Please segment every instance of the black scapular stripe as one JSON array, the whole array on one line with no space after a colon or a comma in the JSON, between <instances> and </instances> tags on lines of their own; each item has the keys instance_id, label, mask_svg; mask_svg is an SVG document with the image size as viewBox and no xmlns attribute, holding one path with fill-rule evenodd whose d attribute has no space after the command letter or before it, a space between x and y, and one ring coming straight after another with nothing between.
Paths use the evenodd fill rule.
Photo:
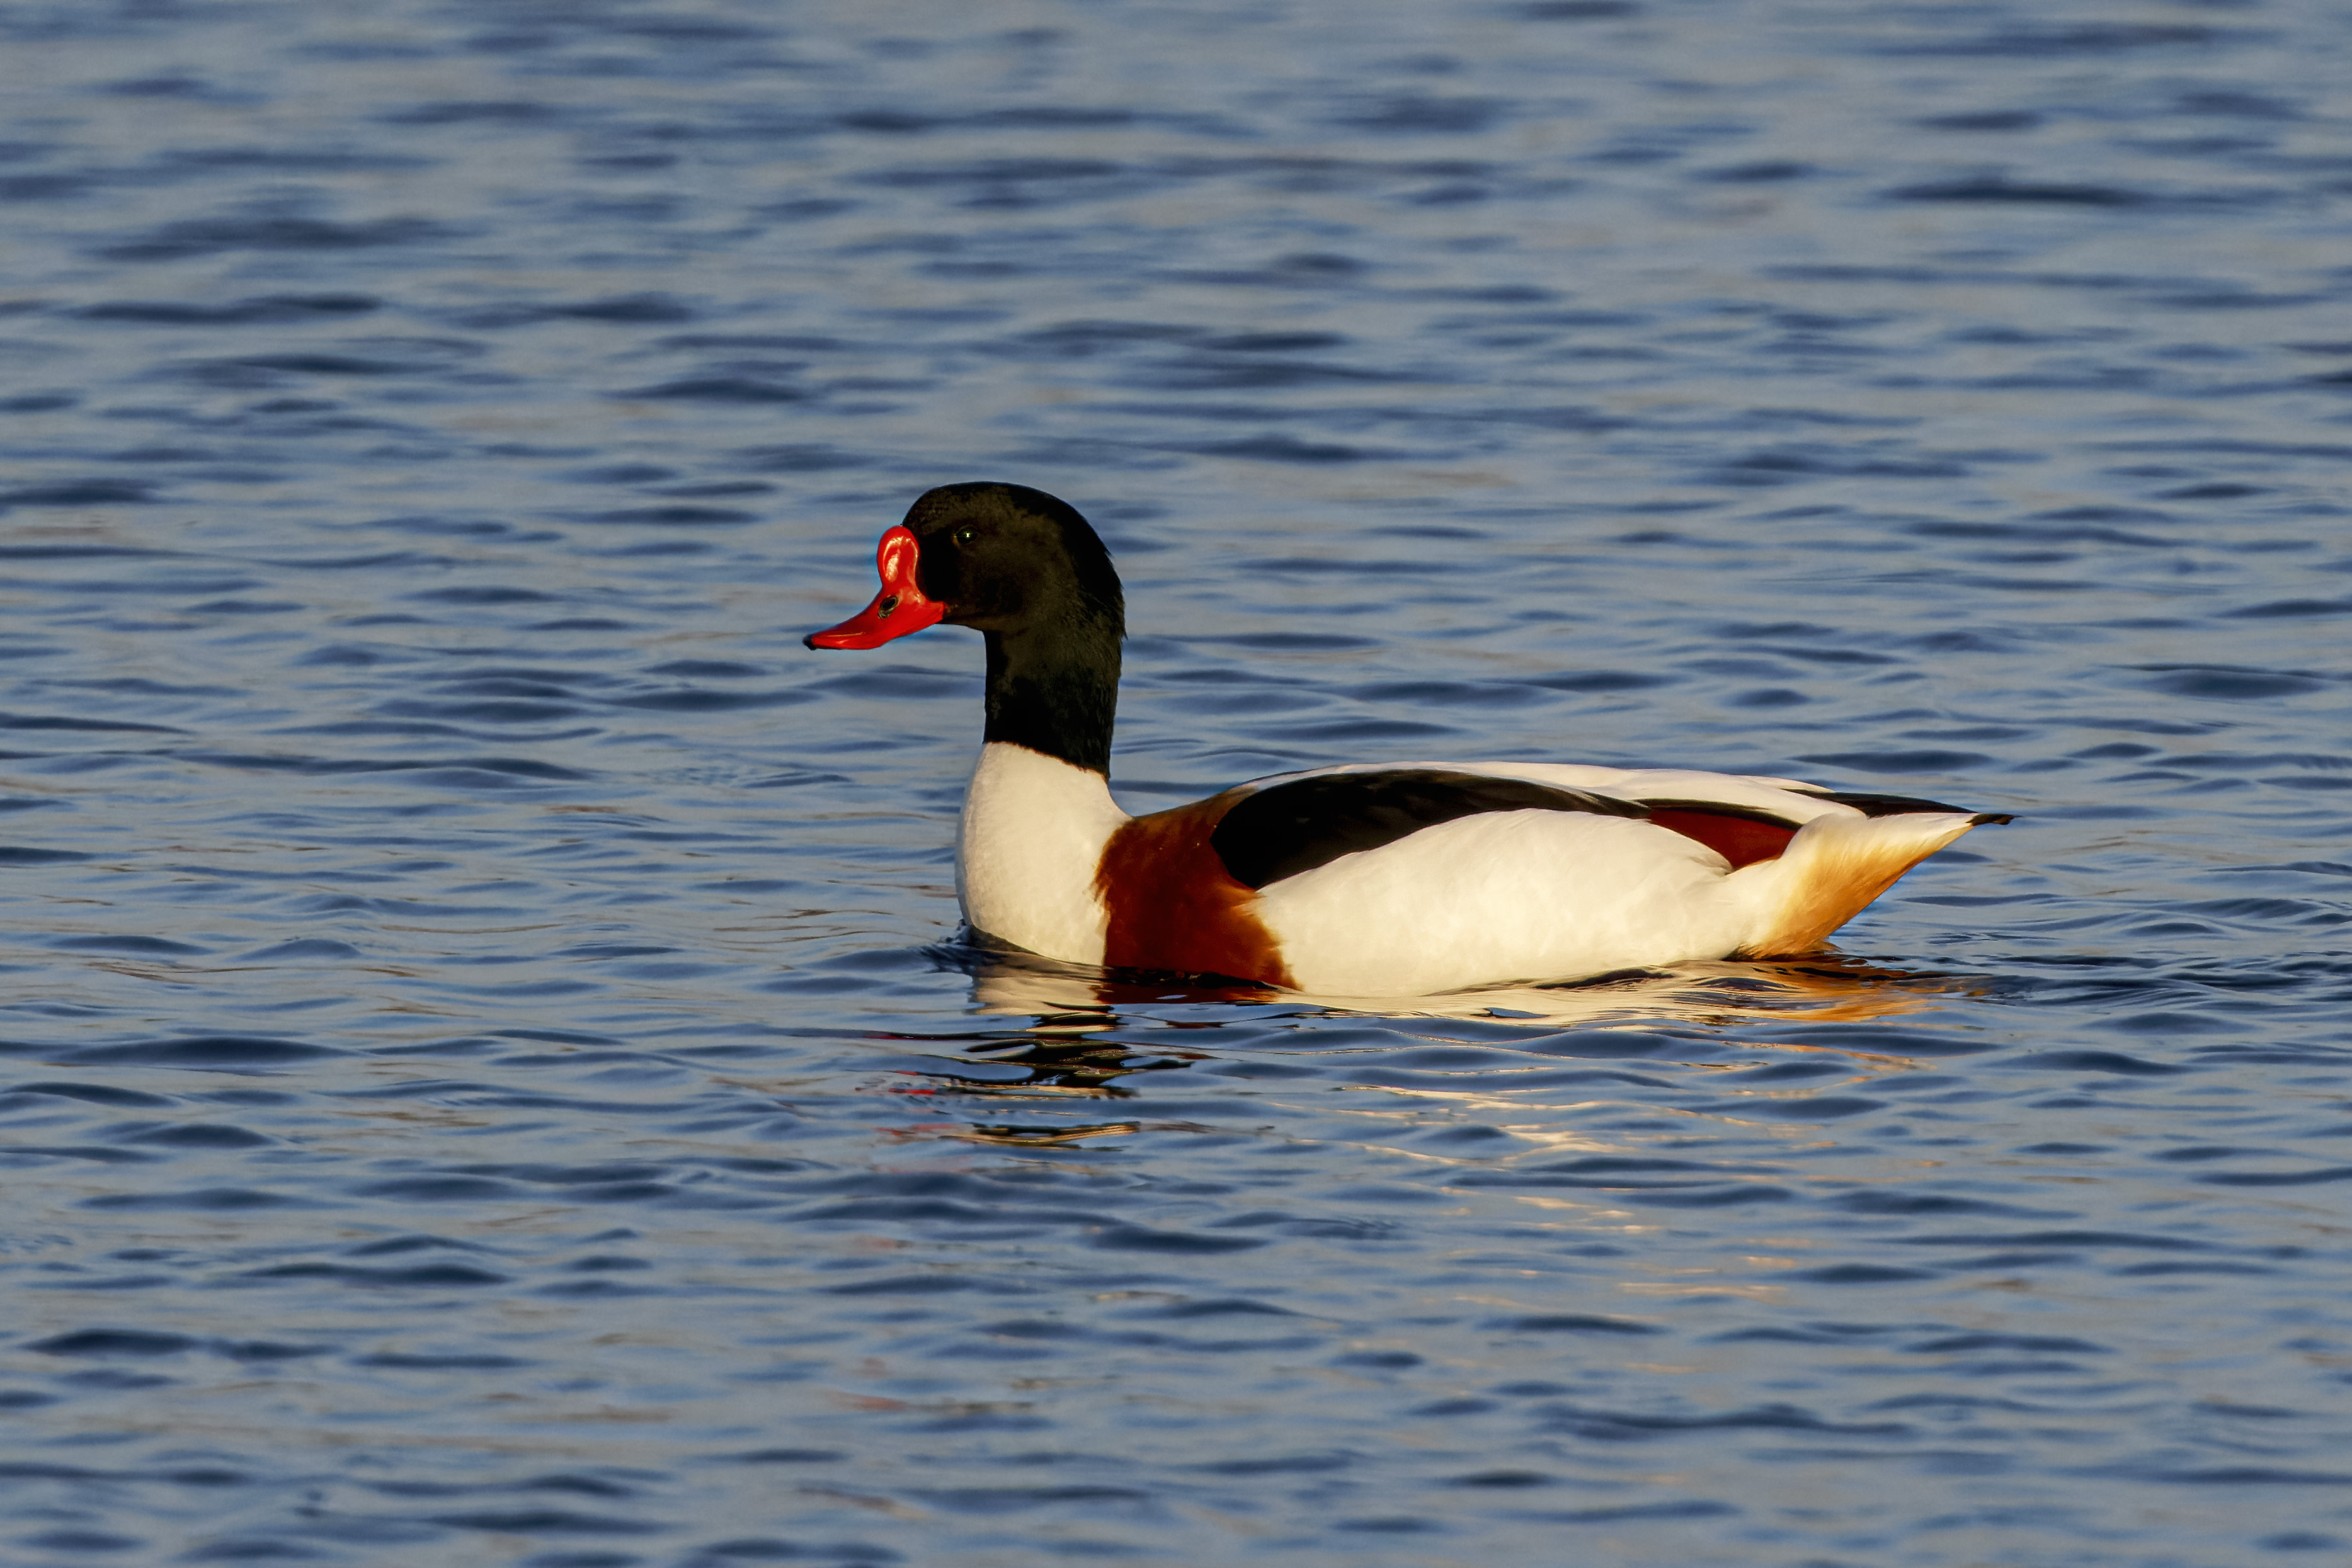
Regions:
<instances>
[{"instance_id":1,"label":"black scapular stripe","mask_svg":"<svg viewBox=\"0 0 2352 1568\"><path fill-rule=\"evenodd\" d=\"M1538 810L1647 819L1649 812L1634 802L1519 779L1439 769L1398 769L1312 777L1258 789L1229 810L1210 835L1213 847L1234 879L1255 889L1324 865L1349 853L1381 848L1428 827L1482 813Z\"/></svg>"}]
</instances>

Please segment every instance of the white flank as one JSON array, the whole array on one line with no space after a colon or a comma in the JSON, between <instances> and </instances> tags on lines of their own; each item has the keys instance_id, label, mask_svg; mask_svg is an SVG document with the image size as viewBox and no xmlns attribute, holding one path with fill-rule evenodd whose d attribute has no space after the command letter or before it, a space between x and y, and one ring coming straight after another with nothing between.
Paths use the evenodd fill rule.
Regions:
<instances>
[{"instance_id":1,"label":"white flank","mask_svg":"<svg viewBox=\"0 0 2352 1568\"><path fill-rule=\"evenodd\" d=\"M1364 997L1422 995L1495 982L1569 978L1688 959L1721 957L1738 946L1755 924L1755 904L1731 894L1724 858L1692 840L1638 820L1575 812L1531 810L1479 814L1436 825L1376 850L1349 855L1263 888L1259 914L1278 941L1299 988L1315 994Z\"/></svg>"},{"instance_id":2,"label":"white flank","mask_svg":"<svg viewBox=\"0 0 2352 1568\"><path fill-rule=\"evenodd\" d=\"M1805 793L1800 781L1687 771L1516 762L1349 765L1316 773L1376 772L1397 767L1424 767L1515 778L1625 799L1707 801L1760 810L1803 824L1781 857L1733 871L1717 852L1678 833L1639 821L1572 812L1495 812L1460 819L1265 886L1259 909L1303 991L1368 998L1425 994L1507 981L1566 979L1683 961L1809 951L1916 864L1975 825L1971 813L1908 813L1868 819L1855 809Z\"/></svg>"},{"instance_id":3,"label":"white flank","mask_svg":"<svg viewBox=\"0 0 2352 1568\"><path fill-rule=\"evenodd\" d=\"M1098 966L1104 957L1107 917L1093 885L1103 848L1117 827L1129 819L1112 800L1106 779L1094 772L1013 744L984 744L973 774L961 821L957 874L958 894L966 920L977 932L1048 957Z\"/></svg>"}]
</instances>

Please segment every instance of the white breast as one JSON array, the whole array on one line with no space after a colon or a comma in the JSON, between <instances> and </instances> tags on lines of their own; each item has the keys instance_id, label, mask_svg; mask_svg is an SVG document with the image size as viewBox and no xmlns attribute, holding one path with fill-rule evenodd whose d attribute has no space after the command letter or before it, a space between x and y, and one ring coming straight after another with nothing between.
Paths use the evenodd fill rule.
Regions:
<instances>
[{"instance_id":1,"label":"white breast","mask_svg":"<svg viewBox=\"0 0 2352 1568\"><path fill-rule=\"evenodd\" d=\"M959 834L958 891L965 919L977 932L1051 958L1098 965L1104 956L1107 917L1093 885L1101 853L1111 834L1129 817L1112 800L1104 776L1019 746L996 741L983 746L967 795Z\"/></svg>"}]
</instances>

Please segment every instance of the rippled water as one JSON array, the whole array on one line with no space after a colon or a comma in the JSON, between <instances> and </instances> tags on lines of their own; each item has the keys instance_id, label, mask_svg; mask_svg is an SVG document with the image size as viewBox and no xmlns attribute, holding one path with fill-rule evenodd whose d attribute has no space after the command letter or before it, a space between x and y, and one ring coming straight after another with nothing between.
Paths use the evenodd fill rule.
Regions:
<instances>
[{"instance_id":1,"label":"rippled water","mask_svg":"<svg viewBox=\"0 0 2352 1568\"><path fill-rule=\"evenodd\" d=\"M2304 1563L2352 1553L2352 998L2347 617L2352 614L2352 48L2319 4L1972 5L1571 0L1480 7L1391 5L21 3L0 8L0 1000L8 1313L0 1330L0 1557L14 1564L281 1561L563 1568L1105 1561L1783 1567ZM949 841L978 721L976 643L944 631L858 658L796 645L869 596L873 538L929 484L985 476L1054 489L1098 521L1127 572L1134 629L1116 783L1139 810L1262 773L1348 758L1535 757L1776 772L2020 813L1920 869L1815 965L1715 965L1606 986L1444 998L1414 1014L1123 987L956 948Z\"/></svg>"}]
</instances>

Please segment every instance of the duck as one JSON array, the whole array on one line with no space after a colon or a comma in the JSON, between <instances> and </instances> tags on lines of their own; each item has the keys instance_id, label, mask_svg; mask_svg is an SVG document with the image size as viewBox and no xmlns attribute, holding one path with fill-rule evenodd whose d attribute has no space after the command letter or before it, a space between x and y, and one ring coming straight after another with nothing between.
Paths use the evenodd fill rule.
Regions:
<instances>
[{"instance_id":1,"label":"duck","mask_svg":"<svg viewBox=\"0 0 2352 1568\"><path fill-rule=\"evenodd\" d=\"M878 592L858 614L803 639L810 650L869 650L941 623L978 630L985 645L984 729L958 827L956 889L970 943L1074 964L1332 997L1427 997L1515 983L1564 983L1693 961L1781 958L1812 952L1916 864L1978 826L2013 819L1904 796L1840 791L1789 779L1548 762L1349 762L1254 779L1188 804L1131 816L1112 797L1109 772L1125 623L1124 593L1107 547L1074 506L1020 484L975 481L929 489L877 542Z\"/></svg>"}]
</instances>

